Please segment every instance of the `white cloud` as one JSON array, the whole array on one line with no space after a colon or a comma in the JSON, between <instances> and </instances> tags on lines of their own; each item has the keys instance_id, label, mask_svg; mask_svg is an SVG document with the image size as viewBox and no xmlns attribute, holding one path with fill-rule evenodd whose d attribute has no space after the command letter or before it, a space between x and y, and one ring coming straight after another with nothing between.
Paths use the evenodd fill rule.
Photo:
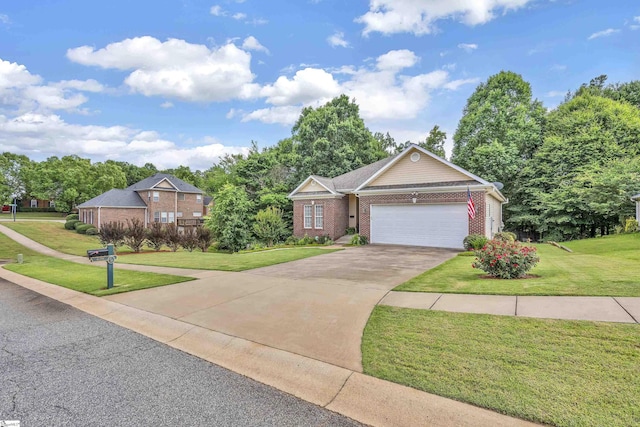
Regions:
<instances>
[{"instance_id":1,"label":"white cloud","mask_svg":"<svg viewBox=\"0 0 640 427\"><path fill-rule=\"evenodd\" d=\"M166 109L173 108L174 106L174 104L172 102L166 101L160 104L160 106L161 108Z\"/></svg>"},{"instance_id":2,"label":"white cloud","mask_svg":"<svg viewBox=\"0 0 640 427\"><path fill-rule=\"evenodd\" d=\"M621 30L617 29L614 29L610 28L608 29L596 32L592 34L588 37L588 40L591 40L602 37L606 37L614 34L619 32Z\"/></svg>"},{"instance_id":3,"label":"white cloud","mask_svg":"<svg viewBox=\"0 0 640 427\"><path fill-rule=\"evenodd\" d=\"M461 43L457 45L457 47L463 50L468 53L469 53L479 48L477 44L463 43Z\"/></svg>"},{"instance_id":4,"label":"white cloud","mask_svg":"<svg viewBox=\"0 0 640 427\"><path fill-rule=\"evenodd\" d=\"M383 34L390 34L406 32L420 35L433 33L436 29L435 24L438 20L449 19L471 26L482 24L493 20L498 12L504 14L511 10L515 10L524 6L534 0L396 0L370 0L369 12L355 19L356 22L364 24L363 34L366 35L372 32L379 32Z\"/></svg>"},{"instance_id":5,"label":"white cloud","mask_svg":"<svg viewBox=\"0 0 640 427\"><path fill-rule=\"evenodd\" d=\"M341 47L346 48L350 46L350 45L344 38L344 33L342 32L335 32L335 33L327 38L327 41L331 47Z\"/></svg>"},{"instance_id":6,"label":"white cloud","mask_svg":"<svg viewBox=\"0 0 640 427\"><path fill-rule=\"evenodd\" d=\"M245 38L242 45L242 48L246 50L261 51L269 54L269 50L258 41L255 37L251 36L250 36L246 38Z\"/></svg>"},{"instance_id":7,"label":"white cloud","mask_svg":"<svg viewBox=\"0 0 640 427\"><path fill-rule=\"evenodd\" d=\"M7 25L11 23L11 21L8 15L4 14L0 14L0 23L3 24Z\"/></svg>"},{"instance_id":8,"label":"white cloud","mask_svg":"<svg viewBox=\"0 0 640 427\"><path fill-rule=\"evenodd\" d=\"M120 160L141 165L147 162L151 162L161 169L186 165L194 169L208 168L226 154L246 153L248 149L244 147L226 146L209 138L200 145L189 147L181 147L152 131L140 131L123 126L109 126L79 125L67 123L57 115L28 113L12 118L0 115L0 150L42 158L55 155L59 156L73 154L90 158L94 161L102 161L107 159Z\"/></svg>"},{"instance_id":9,"label":"white cloud","mask_svg":"<svg viewBox=\"0 0 640 427\"><path fill-rule=\"evenodd\" d=\"M74 89L79 91L99 93L104 91L105 87L100 83L92 79L82 81L80 80L63 80L52 85L64 89Z\"/></svg>"},{"instance_id":10,"label":"white cloud","mask_svg":"<svg viewBox=\"0 0 640 427\"><path fill-rule=\"evenodd\" d=\"M210 14L214 16L225 16L227 13L223 10L221 6L217 5L215 5L210 8Z\"/></svg>"},{"instance_id":11,"label":"white cloud","mask_svg":"<svg viewBox=\"0 0 640 427\"><path fill-rule=\"evenodd\" d=\"M148 35L110 44L97 50L89 45L67 50L67 57L72 61L84 65L123 70L134 70L123 80L132 91L148 96L160 96L188 101L211 102L250 97L254 90L252 83L254 77L250 68L251 54L230 43L223 46L210 48L204 45L190 43L177 39L168 39L165 43Z\"/></svg>"},{"instance_id":12,"label":"white cloud","mask_svg":"<svg viewBox=\"0 0 640 427\"><path fill-rule=\"evenodd\" d=\"M245 21L245 24L248 24L256 26L263 25L267 24L269 21L263 18L254 18L254 19L247 21Z\"/></svg>"},{"instance_id":13,"label":"white cloud","mask_svg":"<svg viewBox=\"0 0 640 427\"><path fill-rule=\"evenodd\" d=\"M242 13L238 12L233 15L232 16L233 19L238 20L242 20L246 18L248 16L244 13Z\"/></svg>"},{"instance_id":14,"label":"white cloud","mask_svg":"<svg viewBox=\"0 0 640 427\"><path fill-rule=\"evenodd\" d=\"M640 16L635 16L634 18L633 16L633 21L639 23L640 23Z\"/></svg>"},{"instance_id":15,"label":"white cloud","mask_svg":"<svg viewBox=\"0 0 640 427\"><path fill-rule=\"evenodd\" d=\"M450 80L448 72L440 69L427 73L407 76L403 72L417 64L420 59L410 50L395 50L379 56L372 65L360 67L344 66L329 70L314 68L307 68L297 71L292 78L282 76L273 84L264 86L258 93L269 106L242 115L242 121L258 120L267 123L291 124L296 121L302 108L306 106L318 106L343 92L357 101L363 119L374 121L403 120L416 118L429 103L433 90L456 90L464 85L479 82L474 78L455 80ZM234 110L233 116L237 115Z\"/></svg>"},{"instance_id":16,"label":"white cloud","mask_svg":"<svg viewBox=\"0 0 640 427\"><path fill-rule=\"evenodd\" d=\"M555 97L560 97L565 96L566 92L560 91L550 91L545 94L546 97L554 98Z\"/></svg>"}]
</instances>

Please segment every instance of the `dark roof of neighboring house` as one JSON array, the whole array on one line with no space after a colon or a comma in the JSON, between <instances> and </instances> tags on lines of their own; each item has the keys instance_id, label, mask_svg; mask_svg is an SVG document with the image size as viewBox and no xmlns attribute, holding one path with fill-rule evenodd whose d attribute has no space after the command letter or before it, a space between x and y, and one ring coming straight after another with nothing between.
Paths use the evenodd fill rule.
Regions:
<instances>
[{"instance_id":1,"label":"dark roof of neighboring house","mask_svg":"<svg viewBox=\"0 0 640 427\"><path fill-rule=\"evenodd\" d=\"M205 194L204 192L196 187L170 174L158 173L150 177L144 179L128 187L127 190L139 191L152 189L156 185L165 179L168 181L181 192Z\"/></svg>"},{"instance_id":2,"label":"dark roof of neighboring house","mask_svg":"<svg viewBox=\"0 0 640 427\"><path fill-rule=\"evenodd\" d=\"M101 207L139 207L143 208L147 206L136 192L126 189L112 189L102 194L79 205L78 208Z\"/></svg>"},{"instance_id":3,"label":"dark roof of neighboring house","mask_svg":"<svg viewBox=\"0 0 640 427\"><path fill-rule=\"evenodd\" d=\"M213 197L208 196L204 196L203 199L203 204L204 206L208 206L211 202L213 199Z\"/></svg>"}]
</instances>

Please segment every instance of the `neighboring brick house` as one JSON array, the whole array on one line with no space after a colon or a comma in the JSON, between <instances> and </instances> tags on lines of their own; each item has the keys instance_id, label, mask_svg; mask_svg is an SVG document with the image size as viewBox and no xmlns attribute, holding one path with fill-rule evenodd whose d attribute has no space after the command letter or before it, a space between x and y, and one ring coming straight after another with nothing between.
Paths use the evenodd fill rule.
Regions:
<instances>
[{"instance_id":1,"label":"neighboring brick house","mask_svg":"<svg viewBox=\"0 0 640 427\"><path fill-rule=\"evenodd\" d=\"M19 207L23 208L44 210L53 209L55 208L55 202L52 200L48 200L33 198L26 198L18 201Z\"/></svg>"},{"instance_id":2,"label":"neighboring brick house","mask_svg":"<svg viewBox=\"0 0 640 427\"><path fill-rule=\"evenodd\" d=\"M412 143L403 152L339 176L328 178L312 175L300 184L289 196L294 202L294 236L308 236L329 235L333 240L345 235L347 227L355 228L372 243L393 244L453 248L462 248L463 238L469 234L483 234L489 237L502 229L502 205L508 201L500 192L496 184L488 182ZM475 215L472 219L468 212L469 194L475 206Z\"/></svg>"},{"instance_id":3,"label":"neighboring brick house","mask_svg":"<svg viewBox=\"0 0 640 427\"><path fill-rule=\"evenodd\" d=\"M136 218L144 222L147 227L151 222L168 223L175 223L180 227L187 227L199 225L207 214L211 198L205 196L203 191L194 186L171 175L159 173L134 184L125 189L112 189L78 206L79 219L88 224L92 224L99 228L103 224L114 221L124 222L128 219Z\"/></svg>"}]
</instances>

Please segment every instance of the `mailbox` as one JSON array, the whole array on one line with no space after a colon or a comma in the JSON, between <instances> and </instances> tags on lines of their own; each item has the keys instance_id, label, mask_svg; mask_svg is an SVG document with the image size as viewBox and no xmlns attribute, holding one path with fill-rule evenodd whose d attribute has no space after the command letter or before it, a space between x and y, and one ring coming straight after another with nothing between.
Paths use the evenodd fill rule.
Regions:
<instances>
[{"instance_id":1,"label":"mailbox","mask_svg":"<svg viewBox=\"0 0 640 427\"><path fill-rule=\"evenodd\" d=\"M89 259L100 257L108 257L108 249L106 248L101 248L99 249L93 249L87 250L87 255Z\"/></svg>"}]
</instances>

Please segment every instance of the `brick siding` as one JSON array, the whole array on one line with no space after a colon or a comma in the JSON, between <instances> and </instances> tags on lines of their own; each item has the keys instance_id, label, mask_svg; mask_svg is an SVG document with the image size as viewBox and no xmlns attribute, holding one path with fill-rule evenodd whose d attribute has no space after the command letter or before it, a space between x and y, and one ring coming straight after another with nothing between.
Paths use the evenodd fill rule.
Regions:
<instances>
[{"instance_id":1,"label":"brick siding","mask_svg":"<svg viewBox=\"0 0 640 427\"><path fill-rule=\"evenodd\" d=\"M105 224L111 222L121 222L125 225L127 219L132 219L136 218L143 222L144 222L144 218L145 208L100 208L98 213L98 208L80 208L78 214L80 220L86 223L94 225L98 228L101 224ZM91 221L91 217L90 212L93 212L93 221Z\"/></svg>"},{"instance_id":2,"label":"brick siding","mask_svg":"<svg viewBox=\"0 0 640 427\"><path fill-rule=\"evenodd\" d=\"M302 238L305 234L312 237L325 235L329 235L334 240L344 235L348 226L349 214L349 199L347 195L341 198L322 199L294 200L294 235ZM304 205L323 205L323 229L315 229L315 206L312 210L312 228L304 228Z\"/></svg>"},{"instance_id":3,"label":"brick siding","mask_svg":"<svg viewBox=\"0 0 640 427\"><path fill-rule=\"evenodd\" d=\"M360 197L359 228L359 233L370 239L370 219L371 205L390 204L413 204L412 195L409 193L405 194L397 194L362 196ZM416 195L417 203L422 204L463 203L467 203L467 194L465 190L461 192L441 193L423 193ZM469 221L469 234L485 234L485 196L484 192L471 192L476 209L476 215L474 219Z\"/></svg>"}]
</instances>

